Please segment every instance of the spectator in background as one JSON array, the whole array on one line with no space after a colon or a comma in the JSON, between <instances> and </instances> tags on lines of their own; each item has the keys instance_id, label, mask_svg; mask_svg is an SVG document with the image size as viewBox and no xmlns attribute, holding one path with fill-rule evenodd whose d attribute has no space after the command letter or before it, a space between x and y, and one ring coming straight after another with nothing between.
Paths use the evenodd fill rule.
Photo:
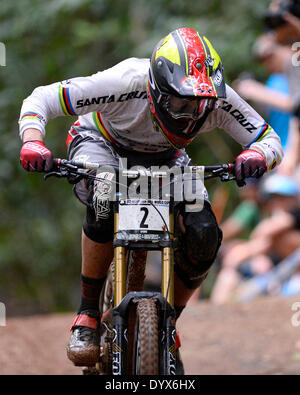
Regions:
<instances>
[{"instance_id":1,"label":"spectator in background","mask_svg":"<svg viewBox=\"0 0 300 395\"><path fill-rule=\"evenodd\" d=\"M273 216L262 221L253 235L253 237L275 240L279 240L281 249L285 249L283 255L287 256L299 247L300 229L300 205L287 211L282 211L276 212ZM300 293L300 270L298 269L290 278L290 279L283 284L281 290L281 295L288 296Z\"/></svg>"},{"instance_id":2,"label":"spectator in background","mask_svg":"<svg viewBox=\"0 0 300 395\"><path fill-rule=\"evenodd\" d=\"M292 46L300 41L300 0L272 0L266 13L265 18L265 23L267 28L274 32L276 40L279 44L290 46L295 56L292 56L286 66L285 71L287 74L289 82L291 102L291 111L299 120L300 116L300 72L299 57L296 52L300 48L296 45L296 49Z\"/></svg>"},{"instance_id":3,"label":"spectator in background","mask_svg":"<svg viewBox=\"0 0 300 395\"><path fill-rule=\"evenodd\" d=\"M276 36L276 40L280 43L285 45L290 44L294 42L299 41L300 37L300 0L272 0L269 5L268 10L266 11L264 20L266 27L270 30L275 32Z\"/></svg>"},{"instance_id":4,"label":"spectator in background","mask_svg":"<svg viewBox=\"0 0 300 395\"><path fill-rule=\"evenodd\" d=\"M240 197L240 203L230 216L226 220L221 223L220 227L223 233L223 245L221 249L226 250L228 245L233 243L237 237L243 239L248 239L251 232L259 222L261 218L261 211L259 199L258 186L259 179L249 178L246 185L238 190Z\"/></svg>"},{"instance_id":5,"label":"spectator in background","mask_svg":"<svg viewBox=\"0 0 300 395\"><path fill-rule=\"evenodd\" d=\"M267 178L260 187L260 194L265 214L267 218L257 225L252 232L248 241L239 240L239 242L235 242L223 255L221 270L215 283L211 296L212 303L221 304L227 302L232 298L234 291L240 281L250 278L255 275L266 273L274 267L274 266L300 246L300 232L293 229L285 233L281 232L270 232L269 227L276 228L276 219L278 215L291 212L299 206L299 188L295 181L291 178L283 175L276 174Z\"/></svg>"},{"instance_id":6,"label":"spectator in background","mask_svg":"<svg viewBox=\"0 0 300 395\"><path fill-rule=\"evenodd\" d=\"M254 46L254 55L264 66L269 74L269 77L265 85L253 79L248 78L236 81L235 86L238 93L244 98L264 107L267 113L266 118L280 137L285 153L285 157L279 169L280 172L287 175L292 175L296 168L299 158L299 148L300 138L295 121L292 115L292 103L290 95L289 80L285 70L293 54L290 46L282 45L278 44L273 33L267 33L258 38Z\"/></svg>"}]
</instances>

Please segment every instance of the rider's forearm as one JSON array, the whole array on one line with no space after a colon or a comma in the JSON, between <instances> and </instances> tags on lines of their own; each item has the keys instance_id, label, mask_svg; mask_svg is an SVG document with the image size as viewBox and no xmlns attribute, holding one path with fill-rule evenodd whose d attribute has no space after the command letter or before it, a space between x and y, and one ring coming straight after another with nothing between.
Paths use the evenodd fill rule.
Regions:
<instances>
[{"instance_id":1,"label":"rider's forearm","mask_svg":"<svg viewBox=\"0 0 300 395\"><path fill-rule=\"evenodd\" d=\"M23 142L32 141L43 141L43 137L41 132L37 129L31 128L24 130L23 136L22 138Z\"/></svg>"},{"instance_id":2,"label":"rider's forearm","mask_svg":"<svg viewBox=\"0 0 300 395\"><path fill-rule=\"evenodd\" d=\"M256 147L251 147L251 149L259 153L265 158L266 158L266 156L262 150Z\"/></svg>"},{"instance_id":3,"label":"rider's forearm","mask_svg":"<svg viewBox=\"0 0 300 395\"><path fill-rule=\"evenodd\" d=\"M248 103L241 99L237 93L226 84L226 90L227 98L221 102L220 110L218 112L218 127L226 131L243 147L248 149L255 150L262 154L266 160L268 170L272 169L281 162L283 155L282 145L279 137L275 132L253 108Z\"/></svg>"},{"instance_id":4,"label":"rider's forearm","mask_svg":"<svg viewBox=\"0 0 300 395\"><path fill-rule=\"evenodd\" d=\"M249 146L247 147L258 152L264 156L266 160L267 164L268 170L272 170L275 167L280 164L284 155L282 147L280 138L273 129L269 126L265 131L263 136Z\"/></svg>"}]
</instances>

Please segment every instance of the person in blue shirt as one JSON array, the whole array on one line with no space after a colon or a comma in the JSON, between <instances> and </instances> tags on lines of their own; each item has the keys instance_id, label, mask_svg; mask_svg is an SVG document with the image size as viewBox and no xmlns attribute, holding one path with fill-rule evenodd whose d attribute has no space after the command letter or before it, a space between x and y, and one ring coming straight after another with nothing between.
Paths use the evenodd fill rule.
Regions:
<instances>
[{"instance_id":1,"label":"person in blue shirt","mask_svg":"<svg viewBox=\"0 0 300 395\"><path fill-rule=\"evenodd\" d=\"M241 80L237 80L235 87L244 99L253 101L258 105L264 107L268 120L273 122L273 127L282 139L282 145L286 147L288 139L289 127L291 116L289 95L290 91L288 78L285 72L286 64L290 58L292 53L290 47L277 44L272 33L268 33L259 37L254 44L253 51L254 56L265 68L269 75L267 82L263 84L249 77Z\"/></svg>"},{"instance_id":2,"label":"person in blue shirt","mask_svg":"<svg viewBox=\"0 0 300 395\"><path fill-rule=\"evenodd\" d=\"M267 113L267 117L268 121L276 131L280 138L284 151L287 148L289 140L289 135L291 118L291 114L273 107L269 107ZM280 92L284 94L289 95L290 92L288 80L287 76L283 73L272 73L266 83L266 87L273 90Z\"/></svg>"}]
</instances>

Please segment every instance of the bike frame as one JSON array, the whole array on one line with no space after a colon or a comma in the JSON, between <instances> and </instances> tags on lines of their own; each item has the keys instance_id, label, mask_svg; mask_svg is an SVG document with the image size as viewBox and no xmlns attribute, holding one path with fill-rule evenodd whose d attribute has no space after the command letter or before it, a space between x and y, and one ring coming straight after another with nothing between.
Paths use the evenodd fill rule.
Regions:
<instances>
[{"instance_id":1,"label":"bike frame","mask_svg":"<svg viewBox=\"0 0 300 395\"><path fill-rule=\"evenodd\" d=\"M114 305L113 313L115 333L112 346L113 352L113 374L120 374L127 373L126 359L128 342L126 338L126 335L130 305L140 299L145 298L154 298L159 306L159 310L161 313L160 321L162 322L161 332L163 340L161 344L161 368L162 374L168 375L175 374L176 366L175 330L174 293L174 256L173 252L174 236L174 216L173 212L174 206L172 199L168 202L169 229L165 229L165 233L163 239L158 242L139 240L140 233L131 234L130 232L119 231L120 214L119 210L120 206L120 197L115 204L114 217ZM145 292L133 292L127 293L126 285L127 273L127 252L131 250L161 250L161 293ZM138 207L145 208L145 205L149 204L149 200L138 200L135 202ZM156 200L152 205L161 203L165 203L165 200ZM136 236L136 240L133 240L131 236Z\"/></svg>"},{"instance_id":2,"label":"bike frame","mask_svg":"<svg viewBox=\"0 0 300 395\"><path fill-rule=\"evenodd\" d=\"M141 238L142 233L139 228L133 229L120 229L120 220L124 210L120 211L121 204L129 207L133 200L124 199L117 192L114 204L114 293L112 314L113 318L112 359L112 374L117 375L127 374L127 353L128 341L127 336L129 308L143 298L154 298L159 309L159 328L161 336L160 345L160 373L166 375L174 375L176 370L175 323L174 298L174 200L169 194L167 204L163 197L153 202L149 197L145 199L137 199L134 203L146 212L146 206L150 204L159 214L159 205L168 205L168 227L162 216L164 224L161 230L152 232L149 239ZM142 251L153 250L161 250L161 293L138 291L127 292L126 286L127 276L127 258L130 250ZM51 176L64 177L71 175L80 175L85 178L100 180L97 176L87 173L82 173L81 169L91 169L96 170L101 166L96 163L68 161L64 159L55 159L54 162L57 170L47 174L45 179ZM204 166L190 166L194 173L210 172L203 179L218 178L222 181L229 181L235 179L229 175L233 169L233 165ZM133 178L142 175L138 171L126 172ZM168 172L157 173L156 177L164 177ZM152 173L147 171L142 176L150 177Z\"/></svg>"}]
</instances>

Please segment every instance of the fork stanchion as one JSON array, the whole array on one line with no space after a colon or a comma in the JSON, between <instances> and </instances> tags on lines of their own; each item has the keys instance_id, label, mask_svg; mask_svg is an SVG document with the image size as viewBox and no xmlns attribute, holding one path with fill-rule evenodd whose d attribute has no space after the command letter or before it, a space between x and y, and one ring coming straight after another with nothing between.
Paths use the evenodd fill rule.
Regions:
<instances>
[{"instance_id":1,"label":"fork stanchion","mask_svg":"<svg viewBox=\"0 0 300 395\"><path fill-rule=\"evenodd\" d=\"M174 269L173 260L174 262L173 252L170 247L166 247L162 249L162 286L161 284L162 290L162 294L170 305L173 307L174 305Z\"/></svg>"},{"instance_id":2,"label":"fork stanchion","mask_svg":"<svg viewBox=\"0 0 300 395\"><path fill-rule=\"evenodd\" d=\"M114 307L118 306L126 294L126 277L127 273L126 260L126 250L124 246L116 246L114 249L114 257L115 275L114 298ZM114 224L115 234L117 233L119 220L119 213L115 211L114 218Z\"/></svg>"},{"instance_id":3,"label":"fork stanchion","mask_svg":"<svg viewBox=\"0 0 300 395\"><path fill-rule=\"evenodd\" d=\"M115 247L114 251L115 273L115 285L114 306L118 306L126 294L126 254L125 247L119 246L120 247Z\"/></svg>"},{"instance_id":4,"label":"fork stanchion","mask_svg":"<svg viewBox=\"0 0 300 395\"><path fill-rule=\"evenodd\" d=\"M170 305L173 307L174 305L174 254L173 245L171 246L167 246L162 248L161 257L161 261L162 265L161 270L161 286L162 294ZM173 201L170 205L169 230L170 243L174 242L173 241L174 233L174 217L172 209Z\"/></svg>"}]
</instances>

